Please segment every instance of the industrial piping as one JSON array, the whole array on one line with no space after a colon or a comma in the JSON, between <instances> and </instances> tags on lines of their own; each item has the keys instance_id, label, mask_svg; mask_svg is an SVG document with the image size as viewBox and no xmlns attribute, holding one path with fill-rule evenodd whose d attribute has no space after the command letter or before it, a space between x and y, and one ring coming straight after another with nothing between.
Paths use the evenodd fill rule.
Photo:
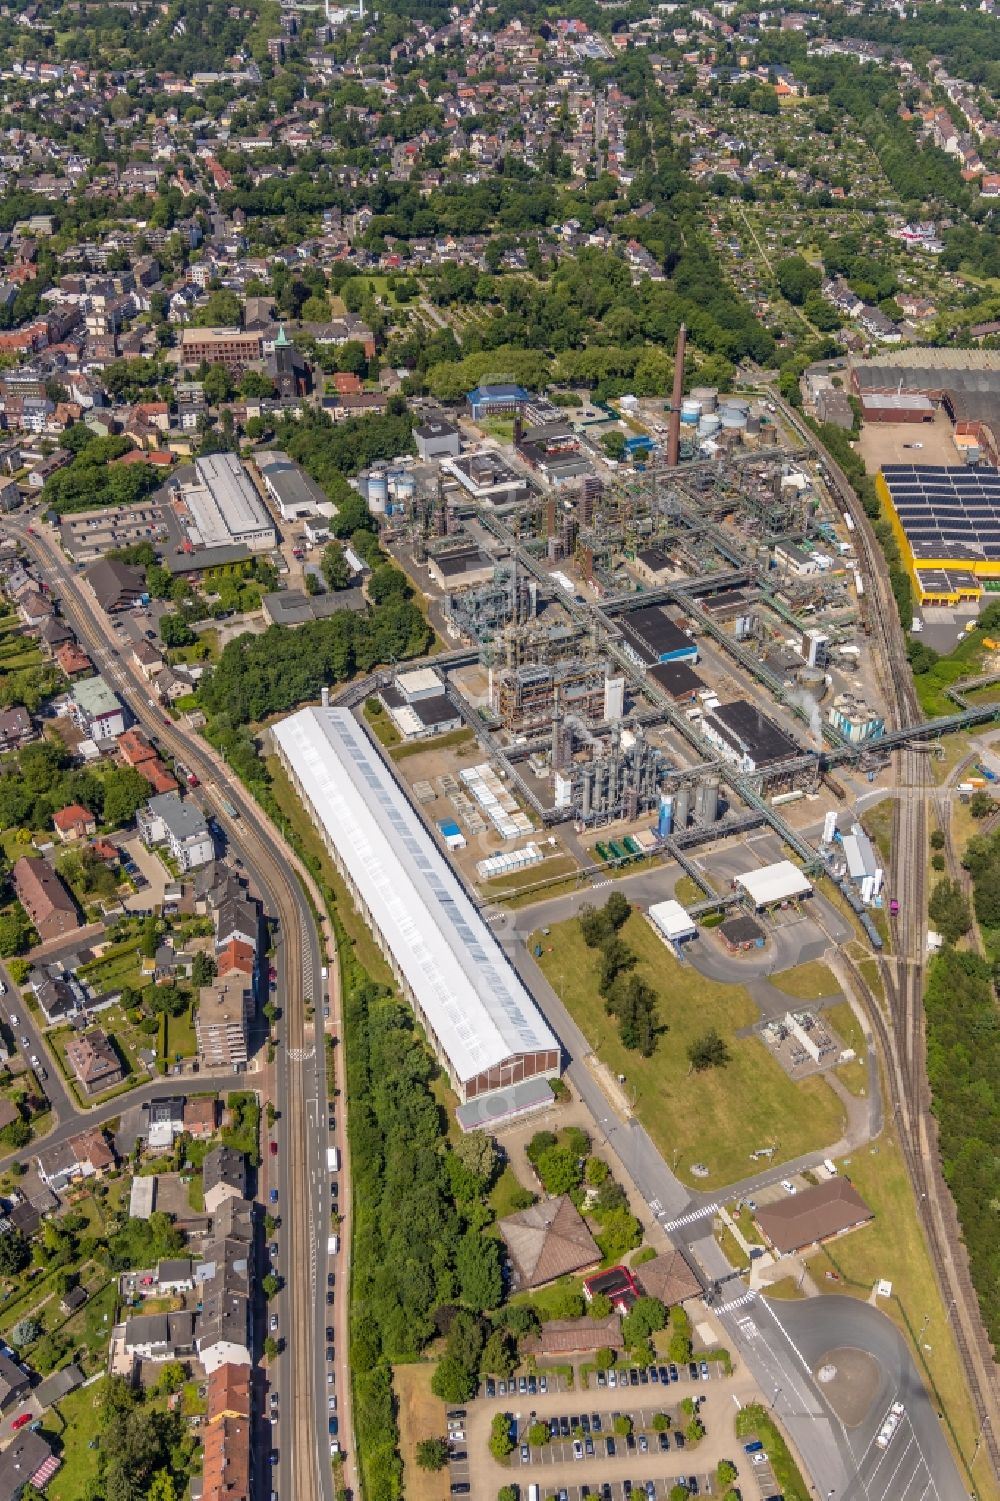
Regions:
<instances>
[{"instance_id":1,"label":"industrial piping","mask_svg":"<svg viewBox=\"0 0 1000 1501\"><path fill-rule=\"evenodd\" d=\"M680 423L683 394L686 335L686 326L682 323L678 332L675 354L674 382L668 433L667 465L672 468L678 466L680 450Z\"/></svg>"}]
</instances>

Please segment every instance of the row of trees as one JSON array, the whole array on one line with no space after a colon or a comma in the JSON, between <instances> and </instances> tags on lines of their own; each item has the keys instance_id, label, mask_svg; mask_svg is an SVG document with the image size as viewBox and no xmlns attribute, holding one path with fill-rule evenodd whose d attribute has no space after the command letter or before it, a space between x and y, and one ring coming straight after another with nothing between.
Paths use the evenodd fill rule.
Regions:
<instances>
[{"instance_id":1,"label":"row of trees","mask_svg":"<svg viewBox=\"0 0 1000 1501\"><path fill-rule=\"evenodd\" d=\"M619 934L631 913L630 904L620 892L614 892L600 910L587 907L581 912L579 920L581 932L588 946L598 950L598 988L604 999L606 1012L617 1019L621 1042L627 1049L639 1051L646 1058L655 1052L659 1035L665 1028L659 1021L656 992L646 980L635 972L638 959Z\"/></svg>"},{"instance_id":2,"label":"row of trees","mask_svg":"<svg viewBox=\"0 0 1000 1501\"><path fill-rule=\"evenodd\" d=\"M220 727L232 729L261 721L276 713L286 712L305 701L319 698L321 688L345 681L356 672L366 673L379 663L404 660L427 652L434 637L416 604L394 593L386 602L365 613L345 610L327 619L308 623L293 631L274 625L260 635L243 634L227 643L215 667L200 681L198 695L204 709L220 720Z\"/></svg>"}]
</instances>

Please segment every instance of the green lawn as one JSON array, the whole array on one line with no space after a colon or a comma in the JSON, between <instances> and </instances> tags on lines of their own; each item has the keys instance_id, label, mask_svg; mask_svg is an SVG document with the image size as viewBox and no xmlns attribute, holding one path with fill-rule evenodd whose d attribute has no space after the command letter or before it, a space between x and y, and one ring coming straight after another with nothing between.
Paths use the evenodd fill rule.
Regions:
<instances>
[{"instance_id":1,"label":"green lawn","mask_svg":"<svg viewBox=\"0 0 1000 1501\"><path fill-rule=\"evenodd\" d=\"M836 1073L852 1094L861 1094L866 1091L868 1082L867 1051L863 1029L851 1006L846 1000L826 1009L822 1015L847 1047L853 1048L857 1056L855 1060L837 1067Z\"/></svg>"},{"instance_id":2,"label":"green lawn","mask_svg":"<svg viewBox=\"0 0 1000 1501\"><path fill-rule=\"evenodd\" d=\"M519 1196L523 1196L524 1190L512 1168L507 1164L490 1193L490 1204L499 1220L517 1211Z\"/></svg>"},{"instance_id":3,"label":"green lawn","mask_svg":"<svg viewBox=\"0 0 1000 1501\"><path fill-rule=\"evenodd\" d=\"M99 1457L98 1449L90 1447L91 1441L97 1438L100 1430L98 1408L103 1382L70 1393L44 1419L43 1433L53 1439L63 1461L62 1466L47 1486L46 1494L50 1501L84 1501L97 1477Z\"/></svg>"},{"instance_id":4,"label":"green lawn","mask_svg":"<svg viewBox=\"0 0 1000 1501\"><path fill-rule=\"evenodd\" d=\"M744 987L722 985L677 962L642 917L633 912L621 935L639 959L638 971L658 992L660 1021L667 1027L651 1060L621 1046L615 1021L607 1015L597 988L596 953L585 946L576 920L553 927L547 939L534 934L529 943L543 942L541 966L599 1056L615 1074L624 1074L635 1099L636 1114L669 1164L692 1186L715 1189L747 1176L752 1150L776 1144L780 1162L831 1144L840 1137L844 1122L842 1107L826 1083L817 1078L794 1084L757 1037L736 1039L735 1032L757 1021L758 1011ZM686 1054L687 1045L713 1026L728 1043L732 1057L727 1067L693 1075ZM705 1164L707 1176L692 1176L691 1164Z\"/></svg>"},{"instance_id":5,"label":"green lawn","mask_svg":"<svg viewBox=\"0 0 1000 1501\"><path fill-rule=\"evenodd\" d=\"M181 1058L195 1056L197 1052L197 1041L191 1006L186 1008L178 1017L168 1016L166 1022L167 1043L166 1048L166 1057L169 1062L173 1062L176 1054L180 1054Z\"/></svg>"},{"instance_id":6,"label":"green lawn","mask_svg":"<svg viewBox=\"0 0 1000 1501\"><path fill-rule=\"evenodd\" d=\"M419 755L430 751L444 749L456 749L462 747L476 748L475 736L470 728L463 727L426 740L422 739L418 741L401 745L391 750L392 760L397 761Z\"/></svg>"},{"instance_id":7,"label":"green lawn","mask_svg":"<svg viewBox=\"0 0 1000 1501\"><path fill-rule=\"evenodd\" d=\"M888 863L891 859L892 839L892 828L895 805L895 799L887 798L867 809L863 816L863 824L867 832L877 846L884 861Z\"/></svg>"},{"instance_id":8,"label":"green lawn","mask_svg":"<svg viewBox=\"0 0 1000 1501\"><path fill-rule=\"evenodd\" d=\"M704 900L706 895L702 888L689 876L683 873L675 883L674 894L675 899L684 906L694 905Z\"/></svg>"},{"instance_id":9,"label":"green lawn","mask_svg":"<svg viewBox=\"0 0 1000 1501\"><path fill-rule=\"evenodd\" d=\"M499 877L479 883L483 896L500 896L516 892L541 882L572 874L577 868L576 862L571 855L564 853L555 855L503 877ZM537 900L547 899L550 893L546 890L537 894Z\"/></svg>"},{"instance_id":10,"label":"green lawn","mask_svg":"<svg viewBox=\"0 0 1000 1501\"><path fill-rule=\"evenodd\" d=\"M809 961L791 969L771 976L769 981L776 989L793 998L805 1001L828 997L839 993L841 988L834 975L826 965L818 961Z\"/></svg>"},{"instance_id":11,"label":"green lawn","mask_svg":"<svg viewBox=\"0 0 1000 1501\"><path fill-rule=\"evenodd\" d=\"M142 987L141 962L139 951L139 938L111 946L107 953L80 968L80 976L89 982L99 994L109 994L128 986L138 989Z\"/></svg>"}]
</instances>

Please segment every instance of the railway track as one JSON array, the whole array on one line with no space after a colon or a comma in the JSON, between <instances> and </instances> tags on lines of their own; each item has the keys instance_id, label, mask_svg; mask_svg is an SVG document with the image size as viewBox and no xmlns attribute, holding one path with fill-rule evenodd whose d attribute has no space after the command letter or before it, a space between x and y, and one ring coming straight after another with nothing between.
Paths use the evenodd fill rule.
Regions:
<instances>
[{"instance_id":1,"label":"railway track","mask_svg":"<svg viewBox=\"0 0 1000 1501\"><path fill-rule=\"evenodd\" d=\"M852 960L847 961L852 980L867 1003L867 1011L883 1058L897 1132L941 1293L950 1314L955 1340L980 1427L979 1441L988 1455L994 1474L1000 1474L1000 1397L993 1354L981 1320L979 1305L962 1249L961 1228L941 1168L926 1071L923 997L926 959L928 763L926 757L906 747L898 752L898 786L903 794L893 801L892 887L901 907L893 924L894 954L878 959L887 1003L884 1010ZM863 612L889 717L897 728L923 719L898 622L898 614L879 546L868 517L844 473L803 422L782 402L784 415L827 468L831 488L854 523L854 536L869 584ZM940 819L946 841L946 856L954 872L959 866L951 838L949 818ZM970 1458L964 1456L971 1480Z\"/></svg>"}]
</instances>

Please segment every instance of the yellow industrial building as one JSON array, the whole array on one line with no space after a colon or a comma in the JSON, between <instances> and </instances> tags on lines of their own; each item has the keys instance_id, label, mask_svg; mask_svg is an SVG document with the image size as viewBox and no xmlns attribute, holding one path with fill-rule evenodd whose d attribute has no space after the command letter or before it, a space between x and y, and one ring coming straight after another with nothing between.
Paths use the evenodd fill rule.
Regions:
<instances>
[{"instance_id":1,"label":"yellow industrial building","mask_svg":"<svg viewBox=\"0 0 1000 1501\"><path fill-rule=\"evenodd\" d=\"M876 478L876 488L899 544L901 556L911 576L919 605L950 605L979 600L985 592L1000 592L1000 474L996 470L955 466L886 465Z\"/></svg>"}]
</instances>

